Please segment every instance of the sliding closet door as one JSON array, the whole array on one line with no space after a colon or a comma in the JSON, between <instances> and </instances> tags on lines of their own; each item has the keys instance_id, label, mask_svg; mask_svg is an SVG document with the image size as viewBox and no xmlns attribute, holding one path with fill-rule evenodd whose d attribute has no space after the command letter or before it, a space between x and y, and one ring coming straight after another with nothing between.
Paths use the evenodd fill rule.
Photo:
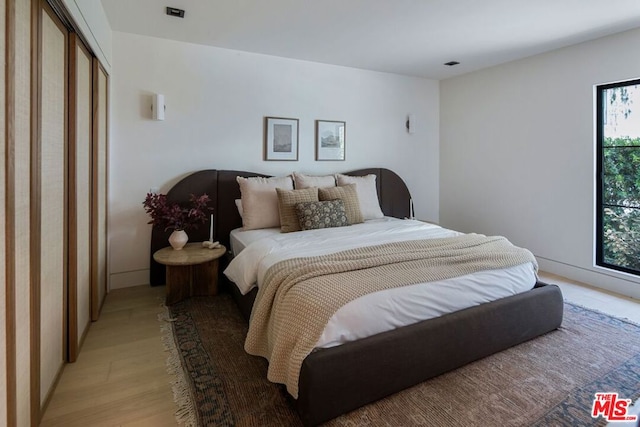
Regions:
<instances>
[{"instance_id":1,"label":"sliding closet door","mask_svg":"<svg viewBox=\"0 0 640 427\"><path fill-rule=\"evenodd\" d=\"M93 63L94 90L93 143L93 203L92 216L93 220L92 229L92 273L93 277L92 290L92 320L97 320L107 292L107 188L108 178L107 174L108 108L108 76L95 57Z\"/></svg>"},{"instance_id":2,"label":"sliding closet door","mask_svg":"<svg viewBox=\"0 0 640 427\"><path fill-rule=\"evenodd\" d=\"M0 182L0 396L7 396L7 361L6 357L7 351L7 328L6 291L6 236L5 232L6 228L6 217L8 213L6 207L6 161L7 157L6 144L6 107L6 101L5 92L6 84L0 84L0 136ZM4 0L0 0L0 81L6 82L6 76L5 72L6 64L6 25L6 4ZM0 399L0 425L7 422L7 399Z\"/></svg>"},{"instance_id":3,"label":"sliding closet door","mask_svg":"<svg viewBox=\"0 0 640 427\"><path fill-rule=\"evenodd\" d=\"M39 217L35 252L39 259L39 276L34 284L40 295L40 353L40 408L44 404L64 364L66 357L67 235L67 125L67 62L68 32L48 5L41 0L39 14L39 82L39 122L36 164L39 164L36 191L38 202L36 213Z\"/></svg>"},{"instance_id":4,"label":"sliding closet door","mask_svg":"<svg viewBox=\"0 0 640 427\"><path fill-rule=\"evenodd\" d=\"M68 303L69 314L68 361L72 362L76 360L81 342L91 322L91 173L92 153L91 149L92 137L92 57L76 34L70 34L70 57L69 70L70 74L69 115L70 119L69 134L69 294Z\"/></svg>"},{"instance_id":5,"label":"sliding closet door","mask_svg":"<svg viewBox=\"0 0 640 427\"><path fill-rule=\"evenodd\" d=\"M14 422L17 426L30 425L31 419L33 373L32 360L38 359L33 350L33 330L39 326L33 323L32 276L32 230L31 157L33 137L32 120L32 104L33 100L32 83L32 3L21 0L6 0L7 28L6 99L7 179L6 185L7 209L6 223L7 257L7 323L8 347L7 358L9 390L7 394L9 426Z\"/></svg>"}]
</instances>

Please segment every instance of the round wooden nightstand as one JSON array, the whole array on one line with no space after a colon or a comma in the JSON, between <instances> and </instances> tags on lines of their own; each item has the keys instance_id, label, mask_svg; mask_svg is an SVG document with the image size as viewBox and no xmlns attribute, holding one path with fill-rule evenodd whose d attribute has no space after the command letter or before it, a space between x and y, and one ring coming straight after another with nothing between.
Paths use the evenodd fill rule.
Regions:
<instances>
[{"instance_id":1,"label":"round wooden nightstand","mask_svg":"<svg viewBox=\"0 0 640 427\"><path fill-rule=\"evenodd\" d=\"M191 296L202 295L216 295L218 290L218 259L226 253L226 248L222 245L212 249L202 247L202 243L189 243L181 250L175 250L171 247L166 247L155 252L153 256L155 261L166 266L166 304L171 305Z\"/></svg>"}]
</instances>

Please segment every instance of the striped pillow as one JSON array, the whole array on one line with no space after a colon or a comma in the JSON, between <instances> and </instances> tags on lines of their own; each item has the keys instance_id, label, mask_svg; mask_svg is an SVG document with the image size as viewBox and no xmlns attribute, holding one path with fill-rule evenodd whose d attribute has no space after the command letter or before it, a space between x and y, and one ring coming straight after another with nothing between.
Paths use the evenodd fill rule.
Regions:
<instances>
[{"instance_id":1,"label":"striped pillow","mask_svg":"<svg viewBox=\"0 0 640 427\"><path fill-rule=\"evenodd\" d=\"M311 202L318 201L318 188L314 187L296 190L285 190L281 188L277 188L278 206L280 218L281 232L285 233L290 232L299 231L301 230L298 217L296 213L296 204L303 202Z\"/></svg>"},{"instance_id":2,"label":"striped pillow","mask_svg":"<svg viewBox=\"0 0 640 427\"><path fill-rule=\"evenodd\" d=\"M356 189L356 184L349 184L349 185L327 188L319 188L319 200L322 201L340 199L344 202L345 210L349 223L352 224L362 223L364 220L360 207L358 195Z\"/></svg>"}]
</instances>

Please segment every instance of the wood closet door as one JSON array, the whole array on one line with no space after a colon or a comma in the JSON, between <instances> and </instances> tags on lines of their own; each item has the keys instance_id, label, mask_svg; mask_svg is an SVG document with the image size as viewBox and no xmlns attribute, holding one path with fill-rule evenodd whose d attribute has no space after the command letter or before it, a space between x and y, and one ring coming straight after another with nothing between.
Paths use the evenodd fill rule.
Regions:
<instances>
[{"instance_id":1,"label":"wood closet door","mask_svg":"<svg viewBox=\"0 0 640 427\"><path fill-rule=\"evenodd\" d=\"M92 143L93 133L92 128L93 88L92 73L93 69L92 56L75 33L69 36L70 72L69 115L70 119L69 134L69 258L68 335L68 362L75 362L81 343L91 321L91 228L92 190L91 185Z\"/></svg>"},{"instance_id":2,"label":"wood closet door","mask_svg":"<svg viewBox=\"0 0 640 427\"><path fill-rule=\"evenodd\" d=\"M100 65L98 60L94 57L93 62L93 145L92 184L93 199L92 218L92 320L97 320L107 292L107 216L108 148L108 76L105 70Z\"/></svg>"},{"instance_id":3,"label":"wood closet door","mask_svg":"<svg viewBox=\"0 0 640 427\"><path fill-rule=\"evenodd\" d=\"M41 1L38 13L38 58L38 124L36 148L37 153L33 160L37 170L37 181L35 195L37 205L36 214L38 218L33 242L36 247L32 249L38 258L39 273L34 285L39 297L39 304L35 308L39 313L39 362L40 371L38 389L40 402L40 410L49 396L66 359L67 320L66 316L67 286L67 241L68 237L67 214L68 195L67 174L67 127L67 94L68 32L46 2Z\"/></svg>"},{"instance_id":4,"label":"wood closet door","mask_svg":"<svg viewBox=\"0 0 640 427\"><path fill-rule=\"evenodd\" d=\"M6 68L6 0L0 0L0 78L5 84L0 85L0 134L5 137L0 139L0 396L7 396L9 388L7 382L7 356L8 350L7 345L8 329L13 327L12 323L8 326L7 306L6 302L7 296L7 256L6 252L7 240L6 229L7 225L5 217L9 215L6 199L7 152L6 129L6 81L7 77ZM0 399L0 424L8 421L7 399Z\"/></svg>"}]
</instances>

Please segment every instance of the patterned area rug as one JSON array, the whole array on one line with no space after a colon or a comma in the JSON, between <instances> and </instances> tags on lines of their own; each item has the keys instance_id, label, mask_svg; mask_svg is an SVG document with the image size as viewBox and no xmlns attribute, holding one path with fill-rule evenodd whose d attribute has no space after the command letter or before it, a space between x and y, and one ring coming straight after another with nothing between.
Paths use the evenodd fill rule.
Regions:
<instances>
[{"instance_id":1,"label":"patterned area rug","mask_svg":"<svg viewBox=\"0 0 640 427\"><path fill-rule=\"evenodd\" d=\"M604 418L593 419L590 415L595 392L617 392L621 398L636 400L640 397L640 326L567 303L561 329L447 373L330 421L327 426L540 426L606 426ZM283 387L266 381L267 362L263 359L246 354L242 348L247 327L231 297L225 293L214 297L196 297L171 306L163 323L166 331L165 342L172 355L169 361L177 375L174 393L181 408L176 417L185 425L214 426L297 426L301 423Z\"/></svg>"}]
</instances>

